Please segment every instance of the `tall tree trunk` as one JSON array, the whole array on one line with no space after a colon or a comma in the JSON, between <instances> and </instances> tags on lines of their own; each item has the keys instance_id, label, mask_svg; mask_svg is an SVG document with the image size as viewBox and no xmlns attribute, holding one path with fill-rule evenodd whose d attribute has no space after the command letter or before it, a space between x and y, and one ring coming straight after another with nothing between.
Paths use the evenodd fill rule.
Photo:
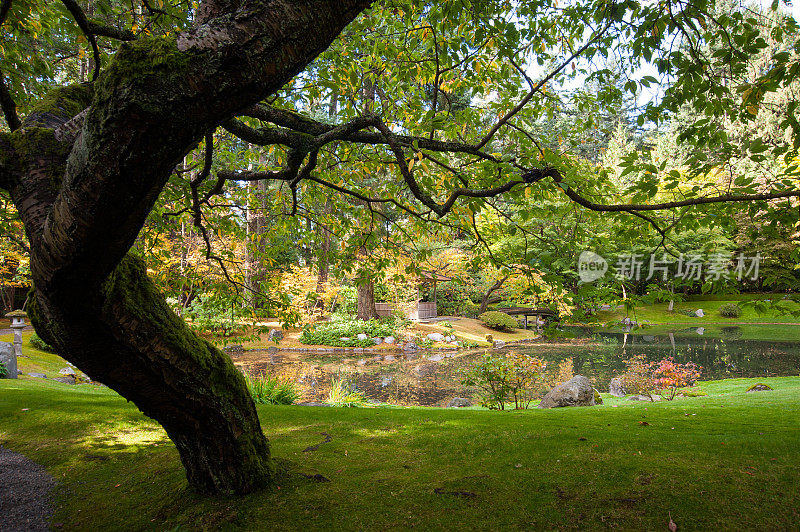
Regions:
<instances>
[{"instance_id":1,"label":"tall tree trunk","mask_svg":"<svg viewBox=\"0 0 800 532\"><path fill-rule=\"evenodd\" d=\"M375 305L374 290L374 285L371 281L363 284L359 284L357 289L358 293L357 314L357 319L364 320L377 319L378 317Z\"/></svg>"},{"instance_id":2,"label":"tall tree trunk","mask_svg":"<svg viewBox=\"0 0 800 532\"><path fill-rule=\"evenodd\" d=\"M271 482L274 471L269 448L241 374L224 354L195 336L169 308L147 277L143 263L127 254L173 169L206 133L281 87L320 53L358 13L370 5L368 0L297 0L245 1L204 0L195 13L195 27L178 35L145 38L123 45L95 83L64 87L49 94L24 120L22 129L0 133L0 188L8 191L24 223L30 245L32 289L28 302L33 324L42 337L89 376L110 386L164 426L177 448L191 485L201 493L245 493Z\"/></svg>"},{"instance_id":3,"label":"tall tree trunk","mask_svg":"<svg viewBox=\"0 0 800 532\"><path fill-rule=\"evenodd\" d=\"M329 279L330 265L330 257L332 242L332 233L324 223L318 222L316 228L319 245L317 257L318 277L317 275L316 291L318 298L314 307L320 309L325 309L325 303L322 297L326 291L325 286ZM323 215L329 215L331 211L331 207L330 202L326 200L321 210Z\"/></svg>"},{"instance_id":4,"label":"tall tree trunk","mask_svg":"<svg viewBox=\"0 0 800 532\"><path fill-rule=\"evenodd\" d=\"M255 310L261 307L261 299L259 295L262 291L262 285L265 275L263 261L267 243L265 208L267 185L266 181L258 181L247 186L250 190L248 207L246 215L246 224L247 233L245 251L245 284L246 288L245 295L247 306Z\"/></svg>"}]
</instances>

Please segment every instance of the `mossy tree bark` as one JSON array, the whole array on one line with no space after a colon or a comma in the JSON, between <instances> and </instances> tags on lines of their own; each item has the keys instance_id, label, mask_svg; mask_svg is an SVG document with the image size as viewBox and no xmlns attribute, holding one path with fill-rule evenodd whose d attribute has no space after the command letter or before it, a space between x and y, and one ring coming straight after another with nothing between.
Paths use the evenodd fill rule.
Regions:
<instances>
[{"instance_id":1,"label":"mossy tree bark","mask_svg":"<svg viewBox=\"0 0 800 532\"><path fill-rule=\"evenodd\" d=\"M330 44L347 23L371 3L367 0L269 0L202 2L193 29L172 38L145 38L123 45L95 83L64 87L45 98L15 132L0 134L0 188L8 190L24 222L31 249L31 269L34 286L30 299L32 322L41 336L91 377L110 386L164 426L179 451L191 486L204 493L245 493L270 482L273 470L269 447L241 376L227 357L189 331L169 309L147 277L142 263L127 254L172 170L209 130L277 90Z\"/></svg>"}]
</instances>

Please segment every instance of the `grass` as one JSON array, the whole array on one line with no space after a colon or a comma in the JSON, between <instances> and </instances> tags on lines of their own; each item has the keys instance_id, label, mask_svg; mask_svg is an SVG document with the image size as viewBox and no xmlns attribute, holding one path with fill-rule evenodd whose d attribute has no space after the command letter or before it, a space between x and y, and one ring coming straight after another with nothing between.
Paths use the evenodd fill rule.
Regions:
<instances>
[{"instance_id":1,"label":"grass","mask_svg":"<svg viewBox=\"0 0 800 532\"><path fill-rule=\"evenodd\" d=\"M800 308L799 304L788 301L781 301L780 305L775 305L761 313L756 311L752 306L744 305L741 316L737 318L725 318L719 315L718 309L725 304L749 301L757 298L752 294L738 296L727 296L723 300L718 296L709 296L705 299L693 298L687 301L674 303L674 312L667 311L667 303L640 306L635 309L635 318L639 323L648 322L652 324L682 324L700 326L711 324L727 325L740 324L766 324L773 323L800 324L800 316L792 316L781 311L780 306L796 310ZM611 323L618 322L626 316L624 308L611 311L598 311L597 316L598 321L605 323ZM692 311L703 308L705 316L701 318L691 317L676 311ZM779 294L759 294L766 299L771 299L776 303L783 296ZM633 312L630 318L634 318Z\"/></svg>"},{"instance_id":2,"label":"grass","mask_svg":"<svg viewBox=\"0 0 800 532\"><path fill-rule=\"evenodd\" d=\"M43 464L58 479L58 509L53 522L65 530L143 530L223 528L233 530L274 529L529 529L582 528L664 529L669 513L682 530L739 529L794 529L800 522L800 470L796 467L800 437L800 377L731 380L700 383L707 396L655 403L636 403L606 396L603 407L499 412L476 410L405 408L350 409L257 406L276 457L291 461L290 469L310 475L321 473L331 482L314 482L298 475L284 477L276 489L236 498L202 498L189 491L176 452L161 428L109 389L88 385L69 386L30 378L0 381L0 443ZM775 391L744 394L756 381L771 385ZM316 451L303 450L320 443Z\"/></svg>"},{"instance_id":3,"label":"grass","mask_svg":"<svg viewBox=\"0 0 800 532\"><path fill-rule=\"evenodd\" d=\"M49 378L59 377L59 371L67 366L66 361L57 355L36 349L30 345L30 338L33 332L22 332L22 357L17 359L18 369L25 374L34 373L43 373ZM11 343L13 342L13 334L7 335L0 335L0 341ZM78 370L73 370L80 376L82 373Z\"/></svg>"}]
</instances>

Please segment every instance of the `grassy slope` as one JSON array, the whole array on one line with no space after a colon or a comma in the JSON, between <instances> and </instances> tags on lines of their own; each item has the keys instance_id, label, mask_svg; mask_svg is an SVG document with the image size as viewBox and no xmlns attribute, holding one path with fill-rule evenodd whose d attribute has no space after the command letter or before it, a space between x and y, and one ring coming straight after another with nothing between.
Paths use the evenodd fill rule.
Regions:
<instances>
[{"instance_id":1,"label":"grassy slope","mask_svg":"<svg viewBox=\"0 0 800 532\"><path fill-rule=\"evenodd\" d=\"M765 313L759 313L751 306L744 306L741 316L737 318L725 318L719 315L718 310L721 305L754 299L752 297L728 296L728 299L699 299L693 298L689 301L675 302L674 310L695 310L702 308L705 314L704 318L693 318L680 313L667 311L667 303L660 303L637 307L635 312L636 318L640 323L647 322L654 324L682 324L700 326L711 324L727 325L753 323L779 323L800 324L800 317L780 312L777 308L769 308ZM626 316L624 309L610 311L601 311L596 314L599 322L618 322ZM781 305L797 309L798 305L792 302L782 302ZM782 295L771 295L776 302ZM771 294L762 294L764 298L769 298Z\"/></svg>"},{"instance_id":2,"label":"grassy slope","mask_svg":"<svg viewBox=\"0 0 800 532\"><path fill-rule=\"evenodd\" d=\"M22 349L23 356L17 360L18 368L26 374L33 373L44 373L48 378L59 377L59 371L67 366L66 361L57 355L38 350L32 347L29 342L32 332L23 332L22 337L23 342ZM11 343L13 342L13 335L0 335L0 341ZM74 370L80 374L81 372Z\"/></svg>"},{"instance_id":3,"label":"grassy slope","mask_svg":"<svg viewBox=\"0 0 800 532\"><path fill-rule=\"evenodd\" d=\"M796 466L800 433L800 378L764 379L777 390L744 395L743 391L754 380L733 380L702 384L709 396L647 405L608 398L602 407L511 412L438 409L343 409L303 407L259 407L262 423L277 456L291 460L301 472L325 474L332 482L318 483L294 476L280 481L280 489L239 498L202 499L187 491L178 456L161 429L108 389L88 385L70 386L39 380L0 381L0 443L45 465L62 485L57 491L60 507L54 521L67 529L152 529L223 527L230 529L374 529L419 527L439 529L568 528L663 528L669 511L681 529L789 529L800 523L800 471ZM302 450L323 440L322 431L334 438L311 453Z\"/></svg>"}]
</instances>

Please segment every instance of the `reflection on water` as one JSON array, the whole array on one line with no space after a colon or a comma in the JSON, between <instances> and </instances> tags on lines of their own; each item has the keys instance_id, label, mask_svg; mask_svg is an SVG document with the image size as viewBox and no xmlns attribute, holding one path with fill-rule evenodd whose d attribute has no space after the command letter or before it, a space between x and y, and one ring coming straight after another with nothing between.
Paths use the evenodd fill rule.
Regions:
<instances>
[{"instance_id":1,"label":"reflection on water","mask_svg":"<svg viewBox=\"0 0 800 532\"><path fill-rule=\"evenodd\" d=\"M540 393L576 374L588 376L600 391L607 392L609 380L624 370L624 360L632 355L644 354L652 361L672 356L680 363L692 361L703 367L702 380L743 377L800 375L800 342L742 340L742 327L723 327L719 337L713 338L694 328L688 336L685 331L663 334L594 333L594 342L560 342L521 346L514 350L540 357L548 362ZM395 352L364 358L353 357L350 353L332 354L268 350L252 351L232 357L235 363L250 374L271 373L296 382L302 393L304 401L321 401L326 398L334 378L343 379L375 401L401 405L445 406L455 397L465 397L477 401L475 390L460 384L461 372L478 360L484 350L455 353L404 354Z\"/></svg>"}]
</instances>

